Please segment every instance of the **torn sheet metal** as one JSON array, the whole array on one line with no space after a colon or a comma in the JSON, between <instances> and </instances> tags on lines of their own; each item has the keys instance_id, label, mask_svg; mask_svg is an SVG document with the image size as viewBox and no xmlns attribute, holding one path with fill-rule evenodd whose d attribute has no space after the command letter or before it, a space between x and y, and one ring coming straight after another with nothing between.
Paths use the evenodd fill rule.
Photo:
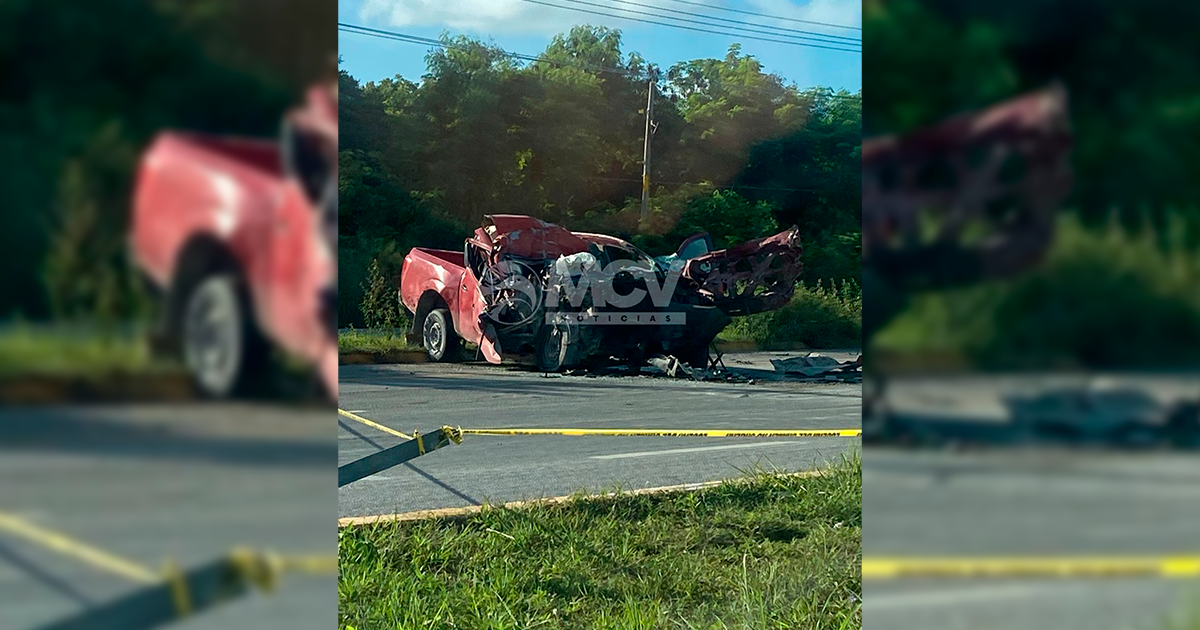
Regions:
<instances>
[{"instance_id":1,"label":"torn sheet metal","mask_svg":"<svg viewBox=\"0 0 1200 630\"><path fill-rule=\"evenodd\" d=\"M520 215L491 215L484 217L488 223L483 229L493 245L493 257L497 259L506 254L518 257L545 260L552 260L562 256L580 253L588 251L588 241L561 227L541 220L535 217Z\"/></svg>"},{"instance_id":2,"label":"torn sheet metal","mask_svg":"<svg viewBox=\"0 0 1200 630\"><path fill-rule=\"evenodd\" d=\"M938 125L908 135L873 138L863 142L863 210L864 262L898 285L919 288L943 288L1012 274L1027 268L1045 255L1053 233L1055 213L1070 191L1072 176L1068 159L1070 143L1066 90L1059 85L984 110L953 117Z\"/></svg>"},{"instance_id":3,"label":"torn sheet metal","mask_svg":"<svg viewBox=\"0 0 1200 630\"><path fill-rule=\"evenodd\" d=\"M699 284L700 292L711 299L716 306L729 315L744 315L780 308L792 297L796 282L803 269L801 258L803 251L797 226L763 239L753 240L731 248L716 251L690 259L685 264L682 276Z\"/></svg>"}]
</instances>

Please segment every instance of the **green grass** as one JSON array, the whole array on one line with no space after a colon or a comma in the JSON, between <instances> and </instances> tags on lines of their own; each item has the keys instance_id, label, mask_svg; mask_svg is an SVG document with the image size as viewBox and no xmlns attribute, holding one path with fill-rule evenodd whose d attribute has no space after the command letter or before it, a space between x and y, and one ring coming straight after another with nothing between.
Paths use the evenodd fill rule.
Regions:
<instances>
[{"instance_id":1,"label":"green grass","mask_svg":"<svg viewBox=\"0 0 1200 630\"><path fill-rule=\"evenodd\" d=\"M361 330L351 328L339 330L338 341L339 352L355 352L378 353L383 354L394 351L421 350L420 346L408 343L403 329L397 329L393 331L369 330Z\"/></svg>"},{"instance_id":2,"label":"green grass","mask_svg":"<svg viewBox=\"0 0 1200 630\"><path fill-rule=\"evenodd\" d=\"M976 367L1079 366L1100 369L1152 368L1200 365L1200 253L1184 244L1178 230L1145 230L1139 234L1116 224L1089 228L1068 216L1059 223L1055 243L1041 265L1017 277L944 292L915 296L909 307L878 335L878 350L917 354L932 352L957 354Z\"/></svg>"},{"instance_id":3,"label":"green grass","mask_svg":"<svg viewBox=\"0 0 1200 630\"><path fill-rule=\"evenodd\" d=\"M87 333L17 325L0 332L0 378L28 375L77 376L99 376L115 373L138 373L163 367L155 362L147 342L144 336L101 332Z\"/></svg>"},{"instance_id":4,"label":"green grass","mask_svg":"<svg viewBox=\"0 0 1200 630\"><path fill-rule=\"evenodd\" d=\"M502 630L516 629L843 630L861 628L861 465L857 455L817 477L800 477L756 472L741 480L690 493L582 498L565 503L513 510L488 508L472 516L405 523L387 523L348 528L339 533L339 627L343 630L450 628Z\"/></svg>"},{"instance_id":5,"label":"green grass","mask_svg":"<svg viewBox=\"0 0 1200 630\"><path fill-rule=\"evenodd\" d=\"M862 291L856 282L844 282L836 285L821 283L811 287L801 284L788 304L776 310L737 318L718 335L718 339L725 341L750 341L764 349L786 349L796 344L815 349L859 348L862 342Z\"/></svg>"}]
</instances>

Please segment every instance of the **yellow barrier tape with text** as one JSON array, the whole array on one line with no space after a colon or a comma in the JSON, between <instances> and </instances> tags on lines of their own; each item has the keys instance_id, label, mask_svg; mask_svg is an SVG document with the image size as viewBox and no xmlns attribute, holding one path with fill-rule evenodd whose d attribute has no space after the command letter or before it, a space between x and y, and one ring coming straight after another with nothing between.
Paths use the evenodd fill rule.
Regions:
<instances>
[{"instance_id":1,"label":"yellow barrier tape with text","mask_svg":"<svg viewBox=\"0 0 1200 630\"><path fill-rule=\"evenodd\" d=\"M560 428L549 429L533 428L497 428L479 429L451 427L447 426L446 430L459 432L465 435L554 435L577 436L642 436L665 437L852 437L861 436L862 429L815 429L793 430L693 430L671 429L582 429Z\"/></svg>"},{"instance_id":2,"label":"yellow barrier tape with text","mask_svg":"<svg viewBox=\"0 0 1200 630\"><path fill-rule=\"evenodd\" d=\"M1200 578L1200 555L1154 557L1010 557L988 558L865 558L862 562L862 578L867 579L932 578L1018 577L1051 578L1154 577L1175 578Z\"/></svg>"}]
</instances>

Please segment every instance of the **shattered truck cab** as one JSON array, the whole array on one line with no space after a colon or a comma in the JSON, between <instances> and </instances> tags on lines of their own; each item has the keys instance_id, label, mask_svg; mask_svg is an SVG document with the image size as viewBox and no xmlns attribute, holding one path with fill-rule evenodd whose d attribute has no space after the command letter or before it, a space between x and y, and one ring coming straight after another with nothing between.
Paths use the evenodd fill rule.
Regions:
<instances>
[{"instance_id":1,"label":"shattered truck cab","mask_svg":"<svg viewBox=\"0 0 1200 630\"><path fill-rule=\"evenodd\" d=\"M801 270L801 248L797 227L728 249L713 251L711 238L702 232L686 239L674 255L653 258L622 238L574 231L525 215L492 215L466 241L462 252L413 248L405 258L400 281L400 300L414 317L410 339L423 345L432 361L451 361L460 358L463 340L476 345L487 362L500 363L503 355L533 356L540 370L559 371L587 363L617 359L636 367L652 354L672 354L692 366L706 367L710 342L734 317L780 308L790 299Z\"/></svg>"}]
</instances>

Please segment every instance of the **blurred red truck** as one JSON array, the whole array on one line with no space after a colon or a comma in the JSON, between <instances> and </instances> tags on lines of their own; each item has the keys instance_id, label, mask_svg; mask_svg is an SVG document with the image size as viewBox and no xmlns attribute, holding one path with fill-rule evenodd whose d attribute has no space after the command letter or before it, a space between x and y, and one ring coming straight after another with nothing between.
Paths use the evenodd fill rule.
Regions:
<instances>
[{"instance_id":1,"label":"blurred red truck","mask_svg":"<svg viewBox=\"0 0 1200 630\"><path fill-rule=\"evenodd\" d=\"M336 236L329 238L331 225L336 226L336 204L318 204L297 176L287 173L277 141L218 137L172 132L160 134L146 153L139 170L134 201L131 244L135 262L163 296L161 341L184 360L200 391L212 397L243 395L265 380L273 346L315 367L328 394L337 397L336 301L337 297Z\"/></svg>"}]
</instances>

